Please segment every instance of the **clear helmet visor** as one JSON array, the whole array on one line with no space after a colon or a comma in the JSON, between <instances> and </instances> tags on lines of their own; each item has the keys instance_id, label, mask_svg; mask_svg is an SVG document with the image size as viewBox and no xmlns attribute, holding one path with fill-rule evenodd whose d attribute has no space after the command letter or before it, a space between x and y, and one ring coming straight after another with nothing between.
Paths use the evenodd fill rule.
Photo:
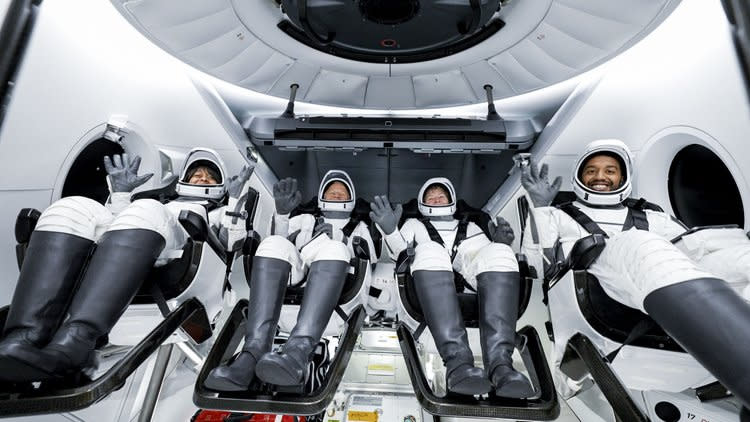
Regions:
<instances>
[{"instance_id":1,"label":"clear helmet visor","mask_svg":"<svg viewBox=\"0 0 750 422\"><path fill-rule=\"evenodd\" d=\"M418 198L418 207L421 214L426 217L434 217L451 216L455 214L456 210L456 195L454 187L449 179L440 177L441 178L432 178L426 181L420 190ZM435 203L437 201L442 203Z\"/></svg>"},{"instance_id":2,"label":"clear helmet visor","mask_svg":"<svg viewBox=\"0 0 750 422\"><path fill-rule=\"evenodd\" d=\"M574 192L580 201L593 205L615 205L620 203L632 193L632 160L630 150L621 140L599 140L589 144L577 162L571 180Z\"/></svg>"},{"instance_id":3,"label":"clear helmet visor","mask_svg":"<svg viewBox=\"0 0 750 422\"><path fill-rule=\"evenodd\" d=\"M324 176L319 187L318 198L318 205L321 211L350 212L354 209L356 196L354 185L349 175L344 170L330 170Z\"/></svg>"},{"instance_id":4,"label":"clear helmet visor","mask_svg":"<svg viewBox=\"0 0 750 422\"><path fill-rule=\"evenodd\" d=\"M204 148L195 148L188 153L177 186L177 194L184 196L212 199L218 199L224 196L226 191L225 184L226 176L224 164L216 152L212 150Z\"/></svg>"}]
</instances>

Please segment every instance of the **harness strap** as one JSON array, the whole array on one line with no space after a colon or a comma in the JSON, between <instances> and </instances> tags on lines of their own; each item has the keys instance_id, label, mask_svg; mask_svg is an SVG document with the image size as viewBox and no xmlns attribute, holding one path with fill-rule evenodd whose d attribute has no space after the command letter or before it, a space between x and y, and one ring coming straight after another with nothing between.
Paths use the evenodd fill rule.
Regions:
<instances>
[{"instance_id":1,"label":"harness strap","mask_svg":"<svg viewBox=\"0 0 750 422\"><path fill-rule=\"evenodd\" d=\"M600 234L607 238L608 238L607 234L587 215L574 205L569 202L560 205L559 208L567 214L572 218L586 230L592 234Z\"/></svg>"},{"instance_id":2,"label":"harness strap","mask_svg":"<svg viewBox=\"0 0 750 422\"><path fill-rule=\"evenodd\" d=\"M649 231L649 225L646 213L640 208L629 208L625 223L623 226L623 231L629 230L634 227L639 230Z\"/></svg>"},{"instance_id":3,"label":"harness strap","mask_svg":"<svg viewBox=\"0 0 750 422\"><path fill-rule=\"evenodd\" d=\"M456 228L456 234L451 251L451 262L455 259L460 245L467 237L468 219L465 218L460 220ZM432 223L426 218L419 219L425 227L431 240L436 242L445 247L445 243ZM454 271L454 279L456 286L457 292L463 292L465 288L473 292L477 290L471 286L464 278L462 275Z\"/></svg>"},{"instance_id":4,"label":"harness strap","mask_svg":"<svg viewBox=\"0 0 750 422\"><path fill-rule=\"evenodd\" d=\"M622 348L633 343L635 341L643 336L647 333L653 328L656 327L656 323L650 318L646 318L641 320L633 327L623 343L616 349L610 353L606 357L611 364L615 358Z\"/></svg>"}]
</instances>

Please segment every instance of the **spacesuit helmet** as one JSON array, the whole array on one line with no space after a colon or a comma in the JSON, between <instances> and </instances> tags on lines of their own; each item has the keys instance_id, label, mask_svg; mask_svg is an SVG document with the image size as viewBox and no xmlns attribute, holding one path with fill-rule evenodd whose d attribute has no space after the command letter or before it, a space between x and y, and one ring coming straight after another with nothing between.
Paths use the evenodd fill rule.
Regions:
<instances>
[{"instance_id":1,"label":"spacesuit helmet","mask_svg":"<svg viewBox=\"0 0 750 422\"><path fill-rule=\"evenodd\" d=\"M324 176L319 186L318 199L318 207L323 212L330 212L346 214L350 214L355 206L356 195L353 182L347 173L342 170L333 169L328 171ZM343 184L348 193L348 199L324 199L326 190L333 184L337 182Z\"/></svg>"},{"instance_id":2,"label":"spacesuit helmet","mask_svg":"<svg viewBox=\"0 0 750 422\"><path fill-rule=\"evenodd\" d=\"M609 206L619 204L631 195L632 187L632 156L630 150L624 142L614 139L595 140L588 144L574 167L571 183L578 199L587 204L599 206ZM607 191L594 190L586 185L583 180L584 168L590 159L598 155L604 155L612 157L617 160L620 166L621 176L620 185Z\"/></svg>"},{"instance_id":3,"label":"spacesuit helmet","mask_svg":"<svg viewBox=\"0 0 750 422\"><path fill-rule=\"evenodd\" d=\"M177 184L176 189L178 195L190 197L210 199L220 199L225 195L226 191L225 181L226 175L224 163L216 152L210 149L204 148L194 148L188 153ZM201 169L209 175L216 182L215 184L195 183L190 183L192 177Z\"/></svg>"},{"instance_id":4,"label":"spacesuit helmet","mask_svg":"<svg viewBox=\"0 0 750 422\"><path fill-rule=\"evenodd\" d=\"M426 217L436 217L451 216L455 214L456 210L456 195L455 190L450 180L442 177L432 178L425 182L419 192L418 201L418 207L421 214ZM442 205L430 205L425 202L425 195L432 187L442 187L448 195L448 204Z\"/></svg>"}]
</instances>

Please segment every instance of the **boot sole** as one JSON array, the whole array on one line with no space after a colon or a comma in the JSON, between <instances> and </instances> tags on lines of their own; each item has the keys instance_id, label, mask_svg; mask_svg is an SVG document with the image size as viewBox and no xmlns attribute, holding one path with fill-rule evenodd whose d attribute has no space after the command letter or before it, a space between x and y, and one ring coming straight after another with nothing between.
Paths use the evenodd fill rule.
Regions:
<instances>
[{"instance_id":1,"label":"boot sole","mask_svg":"<svg viewBox=\"0 0 750 422\"><path fill-rule=\"evenodd\" d=\"M533 396L534 394L533 388L527 383L523 381L511 381L506 383L500 388L496 389L495 395L499 397L510 398L518 398L516 399L527 398Z\"/></svg>"},{"instance_id":2,"label":"boot sole","mask_svg":"<svg viewBox=\"0 0 750 422\"><path fill-rule=\"evenodd\" d=\"M493 387L489 381L483 378L468 377L447 388L451 392L464 395L479 395L489 393Z\"/></svg>"},{"instance_id":3,"label":"boot sole","mask_svg":"<svg viewBox=\"0 0 750 422\"><path fill-rule=\"evenodd\" d=\"M282 386L296 386L302 384L304 381L304 375L302 382L298 379L296 374L291 373L281 364L273 361L261 360L256 367L256 376L265 383Z\"/></svg>"},{"instance_id":4,"label":"boot sole","mask_svg":"<svg viewBox=\"0 0 750 422\"><path fill-rule=\"evenodd\" d=\"M249 387L250 383L246 385L242 385L235 383L227 378L221 377L212 377L208 376L203 384L206 388L217 391L232 392L247 391Z\"/></svg>"},{"instance_id":5,"label":"boot sole","mask_svg":"<svg viewBox=\"0 0 750 422\"><path fill-rule=\"evenodd\" d=\"M15 357L9 356L2 356L0 359L0 379L4 381L15 382L30 382L45 381L57 378L53 375Z\"/></svg>"}]
</instances>

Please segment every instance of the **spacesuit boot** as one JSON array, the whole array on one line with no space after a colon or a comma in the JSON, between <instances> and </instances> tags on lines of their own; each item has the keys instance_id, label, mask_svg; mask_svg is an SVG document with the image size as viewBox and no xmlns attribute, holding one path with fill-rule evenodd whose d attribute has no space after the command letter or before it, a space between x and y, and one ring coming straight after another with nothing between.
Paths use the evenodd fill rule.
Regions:
<instances>
[{"instance_id":1,"label":"spacesuit boot","mask_svg":"<svg viewBox=\"0 0 750 422\"><path fill-rule=\"evenodd\" d=\"M312 262L309 270L303 298L296 324L282 350L277 353L268 353L261 358L256 367L256 374L263 381L271 384L287 386L300 385L305 381L308 364L340 297L349 266L348 262L336 260L321 260Z\"/></svg>"},{"instance_id":2,"label":"spacesuit boot","mask_svg":"<svg viewBox=\"0 0 750 422\"><path fill-rule=\"evenodd\" d=\"M500 397L523 398L532 396L534 391L528 379L522 374L514 369L512 365L512 355L515 344L517 318L520 289L520 280L518 272L505 272L487 271L477 275L477 290L479 305L479 327L484 367L495 389L495 394Z\"/></svg>"},{"instance_id":3,"label":"spacesuit boot","mask_svg":"<svg viewBox=\"0 0 750 422\"><path fill-rule=\"evenodd\" d=\"M34 231L31 236L4 329L4 337L0 343L0 378L9 381L21 381L15 379L23 365L15 356L35 353L47 344L61 322L77 282L94 242L88 239L71 234L48 231Z\"/></svg>"},{"instance_id":4,"label":"spacesuit boot","mask_svg":"<svg viewBox=\"0 0 750 422\"><path fill-rule=\"evenodd\" d=\"M253 260L252 272L250 279L250 293L247 314L245 342L242 350L232 363L214 368L209 374L204 383L207 388L220 391L246 391L255 375L256 363L263 355L271 351L272 346L279 318L283 300L291 269L291 264L283 260L266 257L256 256Z\"/></svg>"},{"instance_id":5,"label":"spacesuit boot","mask_svg":"<svg viewBox=\"0 0 750 422\"><path fill-rule=\"evenodd\" d=\"M745 407L750 407L750 359L747 354L750 349L750 305L744 300L723 280L712 278L700 278L679 283L660 288L647 295L644 301L644 307L648 314L671 336L743 403Z\"/></svg>"},{"instance_id":6,"label":"spacesuit boot","mask_svg":"<svg viewBox=\"0 0 750 422\"><path fill-rule=\"evenodd\" d=\"M447 389L452 392L468 395L484 394L490 391L492 387L486 378L482 369L474 367L474 358L468 343L468 338L455 292L454 275L451 271L433 271L419 270L412 273L417 296L426 322L429 328L439 353L446 367L446 375Z\"/></svg>"},{"instance_id":7,"label":"spacesuit boot","mask_svg":"<svg viewBox=\"0 0 750 422\"><path fill-rule=\"evenodd\" d=\"M165 245L165 239L154 231L142 229L112 230L103 234L91 259L78 289L69 308L69 315L47 346L38 353L18 356L31 370L26 372L27 380L39 381L74 374L93 364L95 347L98 340L109 332L130 303L148 274Z\"/></svg>"}]
</instances>

